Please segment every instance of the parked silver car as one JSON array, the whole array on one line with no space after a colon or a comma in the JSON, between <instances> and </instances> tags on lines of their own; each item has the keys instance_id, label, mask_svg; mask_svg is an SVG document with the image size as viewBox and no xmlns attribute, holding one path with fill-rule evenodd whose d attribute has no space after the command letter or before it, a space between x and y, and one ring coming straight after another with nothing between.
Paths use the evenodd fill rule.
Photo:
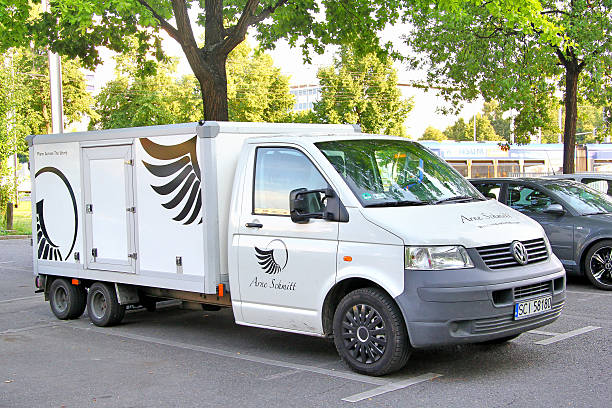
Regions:
<instances>
[{"instance_id":1,"label":"parked silver car","mask_svg":"<svg viewBox=\"0 0 612 408\"><path fill-rule=\"evenodd\" d=\"M612 197L573 180L562 180L539 178L490 178L469 180L485 197L494 198L534 219L540 223L546 232L553 251L561 261L568 273L577 273L585 275L594 286L606 290L612 290Z\"/></svg>"},{"instance_id":2,"label":"parked silver car","mask_svg":"<svg viewBox=\"0 0 612 408\"><path fill-rule=\"evenodd\" d=\"M577 181L587 185L605 194L612 196L612 173L601 173L583 172L581 173L567 174L563 174L546 176L546 178L563 179L568 179Z\"/></svg>"}]
</instances>

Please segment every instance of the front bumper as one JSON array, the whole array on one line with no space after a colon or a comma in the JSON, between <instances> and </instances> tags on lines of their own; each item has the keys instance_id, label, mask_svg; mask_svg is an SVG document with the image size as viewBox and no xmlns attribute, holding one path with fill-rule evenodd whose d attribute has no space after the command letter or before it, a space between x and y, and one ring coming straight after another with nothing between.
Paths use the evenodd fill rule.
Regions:
<instances>
[{"instance_id":1,"label":"front bumper","mask_svg":"<svg viewBox=\"0 0 612 408\"><path fill-rule=\"evenodd\" d=\"M565 271L556 256L551 256L547 261L519 267L508 268L503 270L491 270L479 262L475 263L475 268L456 270L436 271L425 271L405 270L405 290L396 299L404 316L412 346L417 348L453 344L476 343L506 337L549 324L558 318L565 302ZM552 295L552 310L520 320L514 320L514 306L516 302L537 298L546 295Z\"/></svg>"}]
</instances>

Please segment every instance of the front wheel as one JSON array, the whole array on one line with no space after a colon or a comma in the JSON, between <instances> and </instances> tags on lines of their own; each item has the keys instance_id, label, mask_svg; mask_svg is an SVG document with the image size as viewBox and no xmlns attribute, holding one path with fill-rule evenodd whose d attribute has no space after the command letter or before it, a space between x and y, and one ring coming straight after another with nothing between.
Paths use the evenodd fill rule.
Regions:
<instances>
[{"instance_id":1,"label":"front wheel","mask_svg":"<svg viewBox=\"0 0 612 408\"><path fill-rule=\"evenodd\" d=\"M116 325L122 320L125 314L125 306L119 304L114 287L109 284L101 282L95 282L89 289L87 300L87 304L88 314L92 322L96 325L102 327Z\"/></svg>"},{"instance_id":2,"label":"front wheel","mask_svg":"<svg viewBox=\"0 0 612 408\"><path fill-rule=\"evenodd\" d=\"M592 246L586 254L584 267L585 275L595 287L605 290L612 290L612 240L603 240Z\"/></svg>"},{"instance_id":3,"label":"front wheel","mask_svg":"<svg viewBox=\"0 0 612 408\"><path fill-rule=\"evenodd\" d=\"M376 288L362 288L351 292L342 299L335 311L333 323L335 346L341 358L355 371L366 375L381 376L401 369L406 363L412 351L402 314L393 300L384 292Z\"/></svg>"}]
</instances>

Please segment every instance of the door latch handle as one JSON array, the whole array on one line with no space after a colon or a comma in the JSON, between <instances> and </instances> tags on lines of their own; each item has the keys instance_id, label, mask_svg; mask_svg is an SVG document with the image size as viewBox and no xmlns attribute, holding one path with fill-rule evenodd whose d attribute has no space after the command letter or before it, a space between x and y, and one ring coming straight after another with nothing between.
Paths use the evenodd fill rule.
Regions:
<instances>
[{"instance_id":1,"label":"door latch handle","mask_svg":"<svg viewBox=\"0 0 612 408\"><path fill-rule=\"evenodd\" d=\"M244 225L248 228L262 228L263 226L263 224L259 223L255 223L249 222L251 223L247 223Z\"/></svg>"}]
</instances>

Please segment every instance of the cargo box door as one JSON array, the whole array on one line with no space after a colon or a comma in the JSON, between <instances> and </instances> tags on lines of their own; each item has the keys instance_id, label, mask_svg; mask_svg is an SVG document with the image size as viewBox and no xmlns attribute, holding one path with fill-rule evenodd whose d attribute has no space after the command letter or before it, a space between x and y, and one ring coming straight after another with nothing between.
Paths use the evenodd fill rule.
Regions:
<instances>
[{"instance_id":1,"label":"cargo box door","mask_svg":"<svg viewBox=\"0 0 612 408\"><path fill-rule=\"evenodd\" d=\"M86 232L86 266L91 269L96 269L134 273L137 259L134 240L135 214L133 187L133 174L132 145L124 146L95 147L83 149L84 177L84 208Z\"/></svg>"}]
</instances>

